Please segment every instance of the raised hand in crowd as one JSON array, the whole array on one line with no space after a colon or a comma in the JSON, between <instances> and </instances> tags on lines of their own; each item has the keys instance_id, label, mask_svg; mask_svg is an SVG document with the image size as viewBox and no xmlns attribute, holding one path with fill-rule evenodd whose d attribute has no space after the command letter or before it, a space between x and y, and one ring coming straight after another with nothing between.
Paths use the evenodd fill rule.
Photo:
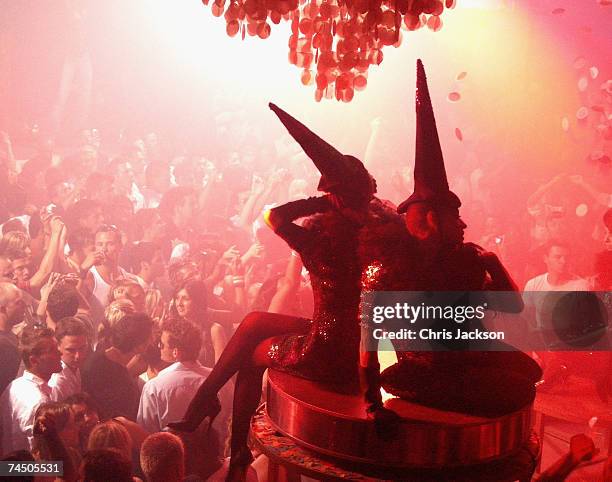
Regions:
<instances>
[{"instance_id":1,"label":"raised hand in crowd","mask_svg":"<svg viewBox=\"0 0 612 482\"><path fill-rule=\"evenodd\" d=\"M242 228L248 231L253 221L254 221L258 214L256 210L256 205L260 204L258 202L265 192L266 184L260 176L253 174L249 196L243 206L238 217L237 224Z\"/></svg>"},{"instance_id":2,"label":"raised hand in crowd","mask_svg":"<svg viewBox=\"0 0 612 482\"><path fill-rule=\"evenodd\" d=\"M52 271L57 261L61 235L65 227L65 224L60 216L54 215L46 219L47 228L49 231L49 238L45 253L39 266L37 271L28 279L23 280L22 287L27 290L40 288L45 282Z\"/></svg>"},{"instance_id":3,"label":"raised hand in crowd","mask_svg":"<svg viewBox=\"0 0 612 482\"><path fill-rule=\"evenodd\" d=\"M62 275L57 272L52 272L49 276L45 284L41 287L40 292L40 301L37 308L36 314L40 320L45 320L46 316L46 311L49 295L53 289L58 283L60 280Z\"/></svg>"},{"instance_id":4,"label":"raised hand in crowd","mask_svg":"<svg viewBox=\"0 0 612 482\"><path fill-rule=\"evenodd\" d=\"M263 257L265 250L264 245L258 242L254 242L248 249L241 257L240 259L243 266L249 265L259 260Z\"/></svg>"}]
</instances>

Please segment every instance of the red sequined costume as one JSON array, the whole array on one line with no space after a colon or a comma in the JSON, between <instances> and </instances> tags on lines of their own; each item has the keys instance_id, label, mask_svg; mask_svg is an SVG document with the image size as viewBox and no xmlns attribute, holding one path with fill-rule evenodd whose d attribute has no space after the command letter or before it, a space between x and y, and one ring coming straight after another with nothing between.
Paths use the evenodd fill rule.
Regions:
<instances>
[{"instance_id":1,"label":"red sequined costume","mask_svg":"<svg viewBox=\"0 0 612 482\"><path fill-rule=\"evenodd\" d=\"M305 378L329 382L355 382L358 378L358 359L360 336L358 317L361 269L358 262L357 241L361 226L335 210L309 218L303 227L292 224L276 231L301 257L304 265L309 272L314 296L314 311L308 334L276 337L269 351L271 366Z\"/></svg>"},{"instance_id":2,"label":"red sequined costume","mask_svg":"<svg viewBox=\"0 0 612 482\"><path fill-rule=\"evenodd\" d=\"M229 342L211 373L202 384L188 408L183 420L168 426L180 431L194 431L205 417L214 418L220 409L216 394L236 374L232 430L230 471L226 480L245 480L245 467L253 460L247 444L250 418L260 402L262 377L266 368L278 368L306 378L342 385L357 383L359 372L359 348L360 334L358 320L361 272L357 252L358 235L376 189L374 181L358 158L342 154L280 108L270 103L272 109L322 173L318 189L329 195L290 202L268 211L266 221L301 257L310 274L315 300L313 320L272 313L255 312L246 316ZM303 227L292 221L310 216Z\"/></svg>"},{"instance_id":3,"label":"red sequined costume","mask_svg":"<svg viewBox=\"0 0 612 482\"><path fill-rule=\"evenodd\" d=\"M396 342L394 344L399 363L385 370L381 376L382 385L386 391L405 399L432 407L484 416L499 416L519 409L532 401L535 394L534 383L542 376L538 365L524 353L515 351L495 351L491 345L488 351L410 351L410 342ZM486 290L490 279L478 258L474 245L464 244L456 249L442 252L434 265L424 265L413 240L400 222L387 212L378 216L376 227L362 231L360 239L360 257L365 267L362 277L363 293L371 291L475 291ZM371 336L371 326L363 324L364 336ZM513 349L501 342L495 342L500 349Z\"/></svg>"}]
</instances>

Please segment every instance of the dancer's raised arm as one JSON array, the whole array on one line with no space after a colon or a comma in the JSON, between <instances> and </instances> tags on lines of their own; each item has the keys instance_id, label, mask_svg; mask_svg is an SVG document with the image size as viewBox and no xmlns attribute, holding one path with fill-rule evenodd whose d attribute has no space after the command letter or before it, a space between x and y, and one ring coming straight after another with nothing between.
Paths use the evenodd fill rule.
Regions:
<instances>
[{"instance_id":1,"label":"dancer's raised arm","mask_svg":"<svg viewBox=\"0 0 612 482\"><path fill-rule=\"evenodd\" d=\"M332 205L327 195L319 197L312 197L302 200L293 201L267 211L264 216L267 225L273 229L275 233L285 240L293 249L300 250L314 235L303 227L293 222L298 219L330 210Z\"/></svg>"}]
</instances>

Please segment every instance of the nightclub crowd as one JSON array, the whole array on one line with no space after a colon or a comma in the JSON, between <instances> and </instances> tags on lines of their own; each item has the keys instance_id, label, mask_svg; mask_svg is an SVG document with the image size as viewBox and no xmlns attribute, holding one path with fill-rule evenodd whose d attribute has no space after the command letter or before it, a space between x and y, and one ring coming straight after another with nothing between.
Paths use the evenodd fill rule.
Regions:
<instances>
[{"instance_id":1,"label":"nightclub crowd","mask_svg":"<svg viewBox=\"0 0 612 482\"><path fill-rule=\"evenodd\" d=\"M223 409L212 430L178 436L163 431L168 422L180 420L201 382L207 377L241 319L252 310L310 317L313 309L308 274L290 248L265 225L263 212L270 207L315 194L316 176L305 157L294 154L284 169L271 168L251 152L229 152L223 162L171 151L155 133L104 143L98 130L90 129L60 151L31 137L28 160L16 159L9 134L0 137L0 223L0 416L3 460L64 460L64 479L79 480L79 467L93 480L131 480L134 475L152 481L222 479L231 413L231 386L220 394ZM476 164L462 179L451 179L464 202L462 212L470 227L466 237L498 255L521 286L530 291L612 289L612 193L598 190L580 175L558 175L524 200L524 219L505 223L495 214L497 175ZM376 173L389 198L399 199L411 191L411 173ZM611 162L604 156L592 169L610 177Z\"/></svg>"}]
</instances>

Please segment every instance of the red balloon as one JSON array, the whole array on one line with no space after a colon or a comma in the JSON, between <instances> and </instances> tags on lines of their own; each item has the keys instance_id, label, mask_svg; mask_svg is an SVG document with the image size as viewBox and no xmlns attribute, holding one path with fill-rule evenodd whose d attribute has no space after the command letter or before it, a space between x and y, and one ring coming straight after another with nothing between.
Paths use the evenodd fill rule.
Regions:
<instances>
[{"instance_id":1,"label":"red balloon","mask_svg":"<svg viewBox=\"0 0 612 482\"><path fill-rule=\"evenodd\" d=\"M257 34L261 39L265 39L269 37L271 33L271 28L269 24L267 23L260 23L257 28Z\"/></svg>"},{"instance_id":2,"label":"red balloon","mask_svg":"<svg viewBox=\"0 0 612 482\"><path fill-rule=\"evenodd\" d=\"M354 80L353 85L355 89L360 91L365 89L367 85L367 79L366 77L362 75L358 75Z\"/></svg>"},{"instance_id":3,"label":"red balloon","mask_svg":"<svg viewBox=\"0 0 612 482\"><path fill-rule=\"evenodd\" d=\"M231 20L231 21L227 23L226 29L226 33L231 37L233 37L238 34L238 33L240 29L240 25L238 21L236 20Z\"/></svg>"},{"instance_id":4,"label":"red balloon","mask_svg":"<svg viewBox=\"0 0 612 482\"><path fill-rule=\"evenodd\" d=\"M313 25L311 20L308 18L302 18L300 21L299 25L299 29L302 34L307 35L311 34Z\"/></svg>"},{"instance_id":5,"label":"red balloon","mask_svg":"<svg viewBox=\"0 0 612 482\"><path fill-rule=\"evenodd\" d=\"M214 17L219 17L222 15L223 15L224 10L222 6L220 6L215 3L211 6L211 11Z\"/></svg>"},{"instance_id":6,"label":"red balloon","mask_svg":"<svg viewBox=\"0 0 612 482\"><path fill-rule=\"evenodd\" d=\"M311 85L313 80L312 72L309 70L304 70L301 76L301 81L303 85L308 86L306 85Z\"/></svg>"}]
</instances>

